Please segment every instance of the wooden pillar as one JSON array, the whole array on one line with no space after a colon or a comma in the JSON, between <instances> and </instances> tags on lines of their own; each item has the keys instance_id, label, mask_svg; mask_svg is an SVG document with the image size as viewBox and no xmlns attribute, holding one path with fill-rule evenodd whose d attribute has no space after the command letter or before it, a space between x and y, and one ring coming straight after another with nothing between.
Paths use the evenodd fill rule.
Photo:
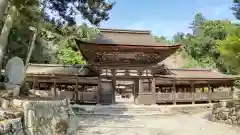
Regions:
<instances>
[{"instance_id":1,"label":"wooden pillar","mask_svg":"<svg viewBox=\"0 0 240 135\"><path fill-rule=\"evenodd\" d=\"M35 90L36 82L36 78L37 77L33 76L33 83L32 87L34 95L35 95Z\"/></svg>"},{"instance_id":2,"label":"wooden pillar","mask_svg":"<svg viewBox=\"0 0 240 135\"><path fill-rule=\"evenodd\" d=\"M135 105L136 101L135 103L136 93L136 87L135 89L136 85L135 87L135 82L134 80L132 87L133 95L134 101L133 101Z\"/></svg>"},{"instance_id":3,"label":"wooden pillar","mask_svg":"<svg viewBox=\"0 0 240 135\"><path fill-rule=\"evenodd\" d=\"M192 99L192 104L195 104L195 87L193 81L191 84L191 89L193 100Z\"/></svg>"},{"instance_id":4,"label":"wooden pillar","mask_svg":"<svg viewBox=\"0 0 240 135\"><path fill-rule=\"evenodd\" d=\"M173 87L172 92L173 100L173 104L176 104L176 83L177 82L173 81Z\"/></svg>"},{"instance_id":5,"label":"wooden pillar","mask_svg":"<svg viewBox=\"0 0 240 135\"><path fill-rule=\"evenodd\" d=\"M208 84L208 88L209 98L209 103L211 103L212 99L212 93L211 95L212 91L211 86L212 85Z\"/></svg>"},{"instance_id":6,"label":"wooden pillar","mask_svg":"<svg viewBox=\"0 0 240 135\"><path fill-rule=\"evenodd\" d=\"M142 102L142 94L144 90L142 77L143 72L142 74L143 70L140 69L139 72L139 82L138 80L139 88L138 100L138 104L142 104L143 100Z\"/></svg>"},{"instance_id":7,"label":"wooden pillar","mask_svg":"<svg viewBox=\"0 0 240 135\"><path fill-rule=\"evenodd\" d=\"M112 84L113 88L112 93L112 102L114 105L116 101L115 100L116 84L116 69L112 69L111 71L112 73Z\"/></svg>"},{"instance_id":8,"label":"wooden pillar","mask_svg":"<svg viewBox=\"0 0 240 135\"><path fill-rule=\"evenodd\" d=\"M141 77L139 80L139 95L141 96L143 92L144 87L143 86L143 81Z\"/></svg>"},{"instance_id":9,"label":"wooden pillar","mask_svg":"<svg viewBox=\"0 0 240 135\"><path fill-rule=\"evenodd\" d=\"M36 77L34 75L33 77L33 83L32 88L34 91L35 92L36 81Z\"/></svg>"},{"instance_id":10,"label":"wooden pillar","mask_svg":"<svg viewBox=\"0 0 240 135\"><path fill-rule=\"evenodd\" d=\"M151 83L151 88L150 86L152 93L152 104L156 104L156 99L157 101L156 96L156 81L154 76Z\"/></svg>"},{"instance_id":11,"label":"wooden pillar","mask_svg":"<svg viewBox=\"0 0 240 135\"><path fill-rule=\"evenodd\" d=\"M231 86L230 97L231 95L233 99L234 87L232 84Z\"/></svg>"},{"instance_id":12,"label":"wooden pillar","mask_svg":"<svg viewBox=\"0 0 240 135\"><path fill-rule=\"evenodd\" d=\"M57 97L56 84L56 80L54 80L54 85L53 83L54 87L54 90L53 88L54 92L53 91L54 94L54 99L58 98Z\"/></svg>"},{"instance_id":13,"label":"wooden pillar","mask_svg":"<svg viewBox=\"0 0 240 135\"><path fill-rule=\"evenodd\" d=\"M100 102L101 96L101 81L102 79L100 75L98 78L98 84L97 97L97 104L101 103Z\"/></svg>"},{"instance_id":14,"label":"wooden pillar","mask_svg":"<svg viewBox=\"0 0 240 135\"><path fill-rule=\"evenodd\" d=\"M79 101L78 100L78 77L76 78L75 91L75 102Z\"/></svg>"},{"instance_id":15,"label":"wooden pillar","mask_svg":"<svg viewBox=\"0 0 240 135\"><path fill-rule=\"evenodd\" d=\"M135 79L137 80L134 80L134 90L135 88L134 93L135 91L134 98L134 102L135 104L139 104L139 79Z\"/></svg>"}]
</instances>

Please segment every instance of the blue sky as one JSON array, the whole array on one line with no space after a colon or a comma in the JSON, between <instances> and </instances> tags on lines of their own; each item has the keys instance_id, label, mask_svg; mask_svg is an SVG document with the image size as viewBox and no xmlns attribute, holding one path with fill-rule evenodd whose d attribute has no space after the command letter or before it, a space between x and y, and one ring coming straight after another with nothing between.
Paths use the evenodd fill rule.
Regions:
<instances>
[{"instance_id":1,"label":"blue sky","mask_svg":"<svg viewBox=\"0 0 240 135\"><path fill-rule=\"evenodd\" d=\"M116 4L110 12L110 18L107 22L102 22L100 27L105 28L131 29L151 30L154 35L163 36L167 36L165 37L170 38L177 32L190 32L189 25L192 21L195 14L199 12L203 13L204 16L208 19L226 19L234 21L235 19L230 8L232 4L232 0L115 0ZM82 23L83 21L80 15L76 17L77 23Z\"/></svg>"}]
</instances>

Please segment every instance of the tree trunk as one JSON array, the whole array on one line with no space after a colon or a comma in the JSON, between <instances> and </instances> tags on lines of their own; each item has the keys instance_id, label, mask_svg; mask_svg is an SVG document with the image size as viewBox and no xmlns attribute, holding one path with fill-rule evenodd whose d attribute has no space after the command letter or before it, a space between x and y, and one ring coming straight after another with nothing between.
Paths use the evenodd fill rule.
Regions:
<instances>
[{"instance_id":1,"label":"tree trunk","mask_svg":"<svg viewBox=\"0 0 240 135\"><path fill-rule=\"evenodd\" d=\"M8 43L8 37L12 28L13 24L13 17L14 19L17 11L17 10L15 6L11 7L9 14L8 14L3 27L2 30L0 37L0 72L2 68L2 63L4 55L4 51Z\"/></svg>"},{"instance_id":2,"label":"tree trunk","mask_svg":"<svg viewBox=\"0 0 240 135\"><path fill-rule=\"evenodd\" d=\"M27 56L25 63L25 71L24 78L20 85L21 86L20 93L21 94L23 94L28 93L28 89L25 87L26 79L27 70L29 63L30 60L32 55L32 52L35 46L35 43L37 35L37 30L35 30L34 33L31 45L28 53Z\"/></svg>"},{"instance_id":3,"label":"tree trunk","mask_svg":"<svg viewBox=\"0 0 240 135\"><path fill-rule=\"evenodd\" d=\"M0 0L0 20L3 20L4 14L8 4L8 0Z\"/></svg>"},{"instance_id":4,"label":"tree trunk","mask_svg":"<svg viewBox=\"0 0 240 135\"><path fill-rule=\"evenodd\" d=\"M29 63L30 60L32 55L32 52L35 47L35 43L37 35L37 30L35 30L34 33L30 48L26 58L25 65L25 73L26 73Z\"/></svg>"}]
</instances>

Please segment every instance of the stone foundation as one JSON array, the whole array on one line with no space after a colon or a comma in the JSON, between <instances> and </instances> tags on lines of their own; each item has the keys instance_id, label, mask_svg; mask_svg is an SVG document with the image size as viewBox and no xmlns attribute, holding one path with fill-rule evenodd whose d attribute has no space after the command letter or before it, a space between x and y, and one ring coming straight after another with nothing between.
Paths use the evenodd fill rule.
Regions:
<instances>
[{"instance_id":1,"label":"stone foundation","mask_svg":"<svg viewBox=\"0 0 240 135\"><path fill-rule=\"evenodd\" d=\"M213 105L212 116L212 121L217 122L228 124L231 124L240 125L240 101L223 101L219 103Z\"/></svg>"},{"instance_id":2,"label":"stone foundation","mask_svg":"<svg viewBox=\"0 0 240 135\"><path fill-rule=\"evenodd\" d=\"M0 119L0 134L9 135L56 135L75 134L72 132L76 131L77 126L77 120L74 113L71 108L69 100L55 100L49 101L45 100L25 100L13 99L11 104L14 110L9 109L1 110L0 112L0 116L2 116L2 119Z\"/></svg>"}]
</instances>

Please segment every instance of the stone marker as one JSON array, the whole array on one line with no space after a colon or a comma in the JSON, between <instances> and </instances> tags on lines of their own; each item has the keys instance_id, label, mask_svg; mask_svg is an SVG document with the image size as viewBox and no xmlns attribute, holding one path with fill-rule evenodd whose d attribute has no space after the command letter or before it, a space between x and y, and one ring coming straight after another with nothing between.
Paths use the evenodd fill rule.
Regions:
<instances>
[{"instance_id":1,"label":"stone marker","mask_svg":"<svg viewBox=\"0 0 240 135\"><path fill-rule=\"evenodd\" d=\"M18 96L20 91L20 85L24 78L25 71L24 68L24 64L22 59L18 57L14 57L10 59L7 63L5 68L5 72L6 76L5 77L5 85L7 90L13 90L13 96Z\"/></svg>"}]
</instances>

